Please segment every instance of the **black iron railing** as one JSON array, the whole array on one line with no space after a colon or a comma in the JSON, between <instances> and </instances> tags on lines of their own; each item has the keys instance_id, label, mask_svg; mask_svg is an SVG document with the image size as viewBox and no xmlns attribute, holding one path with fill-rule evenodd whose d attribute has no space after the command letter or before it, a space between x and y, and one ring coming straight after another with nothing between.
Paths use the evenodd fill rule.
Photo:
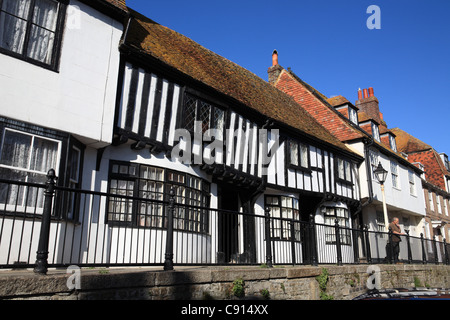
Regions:
<instances>
[{"instance_id":1,"label":"black iron railing","mask_svg":"<svg viewBox=\"0 0 450 320\"><path fill-rule=\"evenodd\" d=\"M407 234L400 236L401 242L394 243L392 233L369 231L367 227L357 229L340 226L337 219L334 225L317 224L312 213L308 222L270 216L270 208L262 208L254 213L247 213L201 207L178 202L173 189L161 201L124 195L56 187L54 171L49 171L46 184L0 180L0 268L33 268L38 273L46 273L49 267L86 266L161 266L166 270L172 270L175 265L216 265L227 264L266 265L270 267L275 264L296 265L383 263L416 263L449 264L448 243ZM141 210L130 210L134 206L140 206Z\"/></svg>"}]
</instances>

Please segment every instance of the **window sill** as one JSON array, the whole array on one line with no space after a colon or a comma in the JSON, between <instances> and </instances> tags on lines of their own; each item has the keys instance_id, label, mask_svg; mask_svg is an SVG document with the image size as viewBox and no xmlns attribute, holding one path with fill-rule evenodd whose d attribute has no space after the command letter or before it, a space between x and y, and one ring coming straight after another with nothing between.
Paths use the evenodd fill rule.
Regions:
<instances>
[{"instance_id":1,"label":"window sill","mask_svg":"<svg viewBox=\"0 0 450 320\"><path fill-rule=\"evenodd\" d=\"M3 48L0 48L0 53L5 55L22 61L33 65L38 66L50 71L57 73L59 73L58 67L55 63L55 65L51 64L46 64L41 62L21 55L10 51Z\"/></svg>"}]
</instances>

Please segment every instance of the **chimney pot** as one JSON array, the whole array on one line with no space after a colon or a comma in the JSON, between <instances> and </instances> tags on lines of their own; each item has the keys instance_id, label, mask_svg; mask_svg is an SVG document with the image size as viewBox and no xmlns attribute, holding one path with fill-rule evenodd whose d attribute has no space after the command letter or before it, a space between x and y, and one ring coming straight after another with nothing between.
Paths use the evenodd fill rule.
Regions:
<instances>
[{"instance_id":1,"label":"chimney pot","mask_svg":"<svg viewBox=\"0 0 450 320\"><path fill-rule=\"evenodd\" d=\"M275 66L278 65L278 54L277 50L274 50L272 56L272 62L273 64L271 65Z\"/></svg>"},{"instance_id":2,"label":"chimney pot","mask_svg":"<svg viewBox=\"0 0 450 320\"><path fill-rule=\"evenodd\" d=\"M368 90L366 89L363 90L364 99L368 98Z\"/></svg>"},{"instance_id":3,"label":"chimney pot","mask_svg":"<svg viewBox=\"0 0 450 320\"><path fill-rule=\"evenodd\" d=\"M358 100L361 100L362 98L362 92L360 87L358 90Z\"/></svg>"},{"instance_id":4,"label":"chimney pot","mask_svg":"<svg viewBox=\"0 0 450 320\"><path fill-rule=\"evenodd\" d=\"M373 97L374 96L374 92L373 87L369 87L369 97Z\"/></svg>"}]
</instances>

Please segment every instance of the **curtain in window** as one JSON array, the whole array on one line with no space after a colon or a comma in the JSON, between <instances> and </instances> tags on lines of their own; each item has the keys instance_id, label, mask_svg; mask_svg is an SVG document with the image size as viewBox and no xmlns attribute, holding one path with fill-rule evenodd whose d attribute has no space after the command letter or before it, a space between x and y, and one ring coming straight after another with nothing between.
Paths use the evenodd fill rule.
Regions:
<instances>
[{"instance_id":1,"label":"curtain in window","mask_svg":"<svg viewBox=\"0 0 450 320\"><path fill-rule=\"evenodd\" d=\"M30 0L3 0L0 16L0 47L18 53L22 53L24 43L26 28L26 21L29 10Z\"/></svg>"},{"instance_id":2,"label":"curtain in window","mask_svg":"<svg viewBox=\"0 0 450 320\"><path fill-rule=\"evenodd\" d=\"M36 0L32 21L33 23L31 28L27 56L33 59L49 64L51 63L53 43L55 39L56 23L57 19L58 3L51 0Z\"/></svg>"},{"instance_id":3,"label":"curtain in window","mask_svg":"<svg viewBox=\"0 0 450 320\"><path fill-rule=\"evenodd\" d=\"M36 0L34 8L30 8L30 0L3 0L0 16L0 47L21 54L25 54L30 58L47 64L51 64L53 46L55 39L58 11L58 2L51 0ZM24 44L26 37L28 38L28 44L25 52ZM28 36L26 35L27 29L27 23L31 23ZM32 11L30 18L30 10Z\"/></svg>"},{"instance_id":4,"label":"curtain in window","mask_svg":"<svg viewBox=\"0 0 450 320\"><path fill-rule=\"evenodd\" d=\"M0 176L4 179L29 182L44 183L47 171L52 168L57 170L57 162L59 150L59 143L55 141L49 140L35 136L5 129L4 134L3 143L1 147L0 162ZM8 204L24 205L42 207L43 203L42 190L38 191L38 188L12 185L8 188L7 184L0 186L0 202L5 203L8 198Z\"/></svg>"}]
</instances>

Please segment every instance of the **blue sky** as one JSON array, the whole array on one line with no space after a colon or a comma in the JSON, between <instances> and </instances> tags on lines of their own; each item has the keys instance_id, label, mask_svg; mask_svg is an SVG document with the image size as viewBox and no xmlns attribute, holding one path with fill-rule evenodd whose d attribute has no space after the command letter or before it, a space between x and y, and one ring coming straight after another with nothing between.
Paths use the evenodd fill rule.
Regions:
<instances>
[{"instance_id":1,"label":"blue sky","mask_svg":"<svg viewBox=\"0 0 450 320\"><path fill-rule=\"evenodd\" d=\"M389 128L399 127L434 147L439 152L450 154L450 138L448 133L450 120L450 11L450 1L446 0L322 0L306 1L302 0L244 1L229 0L207 1L201 0L173 1L127 0L127 5L155 21L184 35L222 56L238 64L266 80L273 50L277 48L279 55L279 64L286 68L290 67L298 76L328 97L342 95L354 103L357 99L357 90L372 87L380 103L380 109ZM370 4L380 7L381 29L368 29L366 23L372 14L366 12Z\"/></svg>"}]
</instances>

